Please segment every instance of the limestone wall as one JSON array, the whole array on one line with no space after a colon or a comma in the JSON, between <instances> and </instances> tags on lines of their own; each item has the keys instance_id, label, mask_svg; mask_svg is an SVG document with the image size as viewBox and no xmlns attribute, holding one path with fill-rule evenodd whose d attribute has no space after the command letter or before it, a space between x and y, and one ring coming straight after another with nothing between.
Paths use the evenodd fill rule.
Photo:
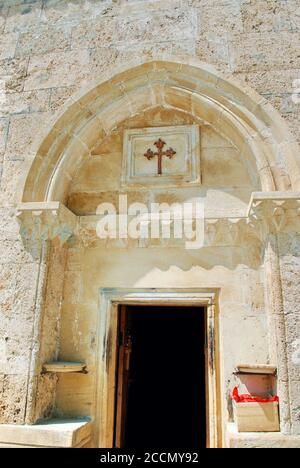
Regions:
<instances>
[{"instance_id":1,"label":"limestone wall","mask_svg":"<svg viewBox=\"0 0 300 468\"><path fill-rule=\"evenodd\" d=\"M300 277L299 273L300 263L300 254L299 233L298 232L280 236L279 247L281 258L281 269L283 285L286 323L286 333L288 349L289 389L291 401L291 414L293 433L299 433L300 423L299 413L300 403L297 389L300 384L300 374L299 370L300 360L300 315L298 295L299 295Z\"/></svg>"},{"instance_id":2,"label":"limestone wall","mask_svg":"<svg viewBox=\"0 0 300 468\"><path fill-rule=\"evenodd\" d=\"M36 330L35 311L43 305L43 292L36 289L37 279L46 266L39 255L33 255L24 248L15 217L16 192L33 151L33 144L50 125L50 121L63 106L67 99L106 70L142 55L151 58L161 53L194 56L250 86L273 104L288 123L294 137L299 141L299 106L293 99L293 80L300 78L299 37L299 2L295 0L278 1L248 0L158 0L154 1L120 0L0 0L0 264L0 423L23 423L26 419L31 378L35 376L30 361ZM60 351L63 358L86 357L92 370L95 357L95 322L98 309L97 288L107 286L148 287L160 286L164 283L172 287L223 287L221 328L226 336L231 337L231 322L237 323L245 348L240 348L241 356L234 351L239 343L234 340L224 341L222 350L228 358L223 360L223 397L225 401L234 360L268 360L268 353L266 336L267 330L262 288L261 258L246 245L242 252L229 250L207 251L199 257L170 250L165 260L161 260L163 253L159 249L154 253L144 249L121 253L119 249L106 252L75 246L69 250L64 289L62 336L64 344ZM92 384L94 376L92 372L88 376L64 377L69 383L59 381L55 412L69 414L93 414ZM286 241L282 241L282 267L286 306L290 311L289 297L297 297L298 247L293 243L290 253L285 251ZM228 206L224 197L218 198L218 210L237 214L244 211L251 191L260 187L243 184L244 198L234 195ZM80 214L91 213L89 204L81 212L83 199L79 174L69 198L69 206ZM208 163L207 174L211 194L217 197L221 181L216 173L212 179ZM289 354L294 356L297 337L291 324L289 339ZM299 430L299 406L297 402L292 410L295 432ZM49 402L45 401L35 414L49 416ZM129 260L135 266L132 277L123 282ZM227 156L237 158L235 163L240 164L238 149L228 149ZM60 302L53 313L48 311L49 324L53 325ZM96 150L96 165L101 162ZM291 359L290 370L295 369ZM66 393L72 387L72 395Z\"/></svg>"}]
</instances>

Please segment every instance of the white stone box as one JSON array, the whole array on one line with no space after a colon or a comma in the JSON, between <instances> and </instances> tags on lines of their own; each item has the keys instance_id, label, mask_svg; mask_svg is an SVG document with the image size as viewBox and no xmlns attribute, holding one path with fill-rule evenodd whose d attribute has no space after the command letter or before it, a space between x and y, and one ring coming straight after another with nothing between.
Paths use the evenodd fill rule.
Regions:
<instances>
[{"instance_id":1,"label":"white stone box","mask_svg":"<svg viewBox=\"0 0 300 468\"><path fill-rule=\"evenodd\" d=\"M234 416L238 432L280 432L279 411L279 406L278 402L259 403L255 402L237 403L233 401L234 409Z\"/></svg>"}]
</instances>

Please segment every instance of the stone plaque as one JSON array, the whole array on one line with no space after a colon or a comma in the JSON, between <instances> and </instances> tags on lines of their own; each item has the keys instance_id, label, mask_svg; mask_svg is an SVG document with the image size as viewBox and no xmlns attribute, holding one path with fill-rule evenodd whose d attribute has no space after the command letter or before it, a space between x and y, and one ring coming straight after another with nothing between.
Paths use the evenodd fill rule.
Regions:
<instances>
[{"instance_id":1,"label":"stone plaque","mask_svg":"<svg viewBox=\"0 0 300 468\"><path fill-rule=\"evenodd\" d=\"M178 186L196 184L200 184L200 130L198 125L188 125L186 126L158 127L154 128L132 129L124 131L124 149L123 176L122 180L123 186L130 185L143 186L147 185L154 186Z\"/></svg>"}]
</instances>

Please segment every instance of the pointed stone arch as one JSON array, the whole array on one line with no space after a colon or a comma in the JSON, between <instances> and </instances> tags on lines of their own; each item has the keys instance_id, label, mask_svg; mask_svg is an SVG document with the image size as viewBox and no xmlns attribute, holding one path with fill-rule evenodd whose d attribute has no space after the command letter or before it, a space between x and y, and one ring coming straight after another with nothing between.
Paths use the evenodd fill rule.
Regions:
<instances>
[{"instance_id":1,"label":"pointed stone arch","mask_svg":"<svg viewBox=\"0 0 300 468\"><path fill-rule=\"evenodd\" d=\"M179 60L175 57L165 57L154 60L139 60L108 72L98 80L67 101L60 113L48 126L48 130L40 142L36 143L33 160L29 164L28 170L20 187L18 201L33 202L66 201L69 184L83 160L91 156L91 150L95 141L104 138L124 120L158 105L183 111L205 121L220 131L239 148L254 177L259 177L262 191L295 190L300 189L300 169L299 148L279 114L266 100L252 90L228 77L223 77L213 68L194 59Z\"/></svg>"}]
</instances>

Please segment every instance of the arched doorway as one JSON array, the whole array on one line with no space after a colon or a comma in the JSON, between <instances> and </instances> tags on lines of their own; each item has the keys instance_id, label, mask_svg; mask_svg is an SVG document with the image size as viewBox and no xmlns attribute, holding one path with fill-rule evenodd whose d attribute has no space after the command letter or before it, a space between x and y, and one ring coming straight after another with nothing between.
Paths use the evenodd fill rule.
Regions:
<instances>
[{"instance_id":1,"label":"arched doorway","mask_svg":"<svg viewBox=\"0 0 300 468\"><path fill-rule=\"evenodd\" d=\"M277 297L271 305L265 303L265 291L275 287L271 278L276 270L276 245L271 248L269 259L263 256L265 247L280 227L285 213L284 201L289 199L288 211L296 199L292 191L299 189L299 162L293 153L294 146L284 124L273 109L255 93L217 74L213 69L195 61L183 62L170 58L133 64L106 77L70 101L40 144L21 190L19 212L23 237L41 258L41 268L37 288L46 290L37 309L36 342L40 344L40 351L32 355L32 369L36 377L28 384L28 393L36 398L28 398L27 421L31 423L49 413L68 416L89 416L97 421L97 368L99 361L99 290L104 288L177 289L184 291L196 288L219 291L221 319L219 336L221 357L220 411L214 413L225 429L230 409L227 399L232 381L232 371L238 359L256 360L253 345L247 339L252 336L262 361L277 359L281 362L279 381L287 382L286 352L282 337L270 330L269 341L275 343L277 352L272 354L266 339L265 329ZM120 195L127 195L131 201L147 205L152 201L186 203L198 197L206 202L206 244L202 250L188 252L177 242L140 242L115 239L103 241L96 236L97 208L102 202L116 204ZM200 138L200 171L197 183L172 182L170 186L148 185L123 187L124 130L155 128L175 128L179 126L198 126ZM40 373L43 363L50 360L85 361L89 374L58 375L58 380ZM238 353L231 332L232 322L245 344ZM289 398L286 386L282 384L284 420L288 420ZM265 259L268 264L268 281L261 278ZM276 289L282 288L277 275ZM281 325L279 335L285 331Z\"/></svg>"}]
</instances>

